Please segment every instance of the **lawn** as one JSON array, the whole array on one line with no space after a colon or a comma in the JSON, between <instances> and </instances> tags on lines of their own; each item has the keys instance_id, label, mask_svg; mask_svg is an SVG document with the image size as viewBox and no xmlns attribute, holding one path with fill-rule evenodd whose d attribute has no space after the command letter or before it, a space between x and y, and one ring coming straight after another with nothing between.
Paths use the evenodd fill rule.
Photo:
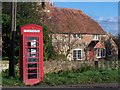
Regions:
<instances>
[{"instance_id":1,"label":"lawn","mask_svg":"<svg viewBox=\"0 0 120 90\"><path fill-rule=\"evenodd\" d=\"M83 68L77 70L67 71L61 72L63 71L56 73L49 73L44 75L44 77L43 81L36 85L44 86L48 86L48 85L50 86L65 85L82 84L86 84L101 83L111 83L118 82L118 76L119 78L118 71L119 70L114 69L108 70L110 69L95 69L89 67ZM25 86L22 83L22 82L19 78L18 74L16 72L16 78L11 77L7 77L7 72L3 72L2 76L3 78L3 86Z\"/></svg>"},{"instance_id":2,"label":"lawn","mask_svg":"<svg viewBox=\"0 0 120 90\"><path fill-rule=\"evenodd\" d=\"M116 70L89 70L81 72L81 70L76 70L78 71L71 71L56 73L46 74L42 83L40 83L40 85L45 84L52 85L56 86L54 85L61 85L65 84L63 85L80 84L86 84L101 83L108 83L113 82L111 83L118 82L118 71Z\"/></svg>"}]
</instances>

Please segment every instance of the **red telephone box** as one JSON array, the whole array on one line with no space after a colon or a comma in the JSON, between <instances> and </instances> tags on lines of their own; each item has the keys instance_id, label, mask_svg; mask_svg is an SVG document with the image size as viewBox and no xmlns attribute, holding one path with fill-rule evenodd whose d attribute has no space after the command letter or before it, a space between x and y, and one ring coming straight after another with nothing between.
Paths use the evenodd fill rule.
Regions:
<instances>
[{"instance_id":1,"label":"red telephone box","mask_svg":"<svg viewBox=\"0 0 120 90\"><path fill-rule=\"evenodd\" d=\"M20 27L20 57L19 64L20 74L20 78L24 81L22 82L26 85L33 85L39 83L43 78L43 34L42 27L34 24L27 24L25 25Z\"/></svg>"}]
</instances>

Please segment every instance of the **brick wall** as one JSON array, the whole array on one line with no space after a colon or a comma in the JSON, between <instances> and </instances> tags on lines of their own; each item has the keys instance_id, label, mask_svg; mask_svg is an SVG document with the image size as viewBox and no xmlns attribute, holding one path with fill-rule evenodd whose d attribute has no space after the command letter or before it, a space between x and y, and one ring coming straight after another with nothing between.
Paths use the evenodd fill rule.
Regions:
<instances>
[{"instance_id":1,"label":"brick wall","mask_svg":"<svg viewBox=\"0 0 120 90\"><path fill-rule=\"evenodd\" d=\"M56 51L60 54L64 54L70 61L73 59L73 49L74 49L78 48L82 50L82 60L85 60L85 56L86 58L84 50L87 46L93 39L93 35L91 34L82 34L82 38L75 38L74 39L73 34L53 34L51 35L52 37L52 45L54 46L55 50ZM99 39L101 39L102 35L99 35Z\"/></svg>"},{"instance_id":2,"label":"brick wall","mask_svg":"<svg viewBox=\"0 0 120 90\"><path fill-rule=\"evenodd\" d=\"M85 56L86 58L84 50L89 43L93 40L93 35L91 34L82 34L82 38L75 38L74 39L73 34L51 34L52 38L52 44L54 47L55 51L59 53L60 54L64 54L70 61L73 60L73 49L80 48L78 49L82 49L82 60L85 60ZM117 58L118 54L118 49L114 41L111 39L110 38L108 34L104 34L106 35L100 35L98 36L98 40L104 42L102 43L108 42L106 41L110 39L110 42L112 49L111 49L113 53L113 56L110 58L115 58L113 57Z\"/></svg>"}]
</instances>

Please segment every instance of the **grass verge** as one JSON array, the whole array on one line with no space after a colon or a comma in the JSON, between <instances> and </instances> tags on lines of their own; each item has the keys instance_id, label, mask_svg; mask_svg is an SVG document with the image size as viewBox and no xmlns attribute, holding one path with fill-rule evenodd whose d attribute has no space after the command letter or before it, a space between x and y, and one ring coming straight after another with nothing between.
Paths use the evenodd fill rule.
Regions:
<instances>
[{"instance_id":1,"label":"grass verge","mask_svg":"<svg viewBox=\"0 0 120 90\"><path fill-rule=\"evenodd\" d=\"M69 71L67 71L61 72L63 71L56 73L49 73L44 75L44 77L43 81L38 84L38 85L43 86L48 86L48 85L50 86L65 85L82 84L86 84L101 83L115 83L113 82L117 83L118 82L118 78L120 77L118 74L118 70L114 69L111 70L105 69L104 70L102 69L81 68L81 69ZM22 82L19 78L17 73L15 78L11 77L7 77L7 72L3 72L2 77L3 77L2 81L3 79L3 86L25 86L22 83Z\"/></svg>"}]
</instances>

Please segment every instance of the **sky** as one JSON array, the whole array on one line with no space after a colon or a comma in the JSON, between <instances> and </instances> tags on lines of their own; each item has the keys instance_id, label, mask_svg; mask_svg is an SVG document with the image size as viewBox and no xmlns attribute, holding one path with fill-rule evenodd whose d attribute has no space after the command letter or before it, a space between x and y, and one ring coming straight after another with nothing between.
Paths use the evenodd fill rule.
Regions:
<instances>
[{"instance_id":1,"label":"sky","mask_svg":"<svg viewBox=\"0 0 120 90\"><path fill-rule=\"evenodd\" d=\"M93 19L99 23L99 24L106 32L111 33L115 35L118 34L118 3L116 2L55 2L54 5L55 7L68 8L76 9L80 10L84 13L89 16Z\"/></svg>"}]
</instances>

